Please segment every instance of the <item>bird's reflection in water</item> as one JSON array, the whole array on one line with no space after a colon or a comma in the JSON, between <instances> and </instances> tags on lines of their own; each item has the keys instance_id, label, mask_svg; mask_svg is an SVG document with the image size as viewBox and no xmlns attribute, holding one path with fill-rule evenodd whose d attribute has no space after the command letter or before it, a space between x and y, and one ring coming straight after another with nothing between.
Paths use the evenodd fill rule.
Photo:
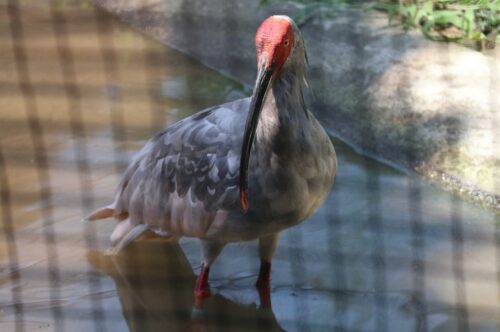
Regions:
<instances>
[{"instance_id":1,"label":"bird's reflection in water","mask_svg":"<svg viewBox=\"0 0 500 332\"><path fill-rule=\"evenodd\" d=\"M259 309L254 305L242 305L229 300L218 294L214 295L204 302L202 310L193 310L194 301L193 288L196 277L188 261L179 245L173 242L153 241L140 241L132 244L115 256L108 256L96 251L90 251L87 256L90 264L96 269L110 276L114 279L124 315L130 330L136 332L153 331L283 331L278 324L271 309Z\"/></svg>"}]
</instances>

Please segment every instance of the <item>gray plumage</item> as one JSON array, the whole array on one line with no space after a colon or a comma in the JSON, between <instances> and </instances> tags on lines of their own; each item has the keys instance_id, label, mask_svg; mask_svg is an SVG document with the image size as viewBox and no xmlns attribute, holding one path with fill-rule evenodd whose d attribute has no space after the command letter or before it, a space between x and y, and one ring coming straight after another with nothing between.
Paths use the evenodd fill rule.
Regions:
<instances>
[{"instance_id":1,"label":"gray plumage","mask_svg":"<svg viewBox=\"0 0 500 332\"><path fill-rule=\"evenodd\" d=\"M303 96L306 83L306 58L304 42L294 23L293 28L296 39L289 57L265 98L250 156L248 172L248 192L249 212L243 213L240 204L238 186L240 158L245 123L250 107L250 97L204 110L172 125L155 135L138 153L124 174L116 192L113 204L92 214L88 219L97 219L114 215L120 222L112 236L112 241L116 244L130 232L135 232L132 240L146 230L175 238L186 236L223 243L261 238L301 222L311 215L325 199L333 183L337 167L335 151L329 138L313 114L306 109Z\"/></svg>"}]
</instances>

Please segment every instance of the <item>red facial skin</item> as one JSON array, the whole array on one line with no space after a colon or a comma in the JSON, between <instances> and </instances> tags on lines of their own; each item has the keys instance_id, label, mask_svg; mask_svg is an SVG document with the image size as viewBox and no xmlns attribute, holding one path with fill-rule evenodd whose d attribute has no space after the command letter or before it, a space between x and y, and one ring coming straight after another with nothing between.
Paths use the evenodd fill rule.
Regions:
<instances>
[{"instance_id":1,"label":"red facial skin","mask_svg":"<svg viewBox=\"0 0 500 332\"><path fill-rule=\"evenodd\" d=\"M288 57L292 49L294 42L294 35L291 24L287 19L274 16L265 20L260 26L257 31L255 39L259 66L263 55L266 54L266 59L265 68L268 68L273 62L275 75L279 73L281 69Z\"/></svg>"}]
</instances>

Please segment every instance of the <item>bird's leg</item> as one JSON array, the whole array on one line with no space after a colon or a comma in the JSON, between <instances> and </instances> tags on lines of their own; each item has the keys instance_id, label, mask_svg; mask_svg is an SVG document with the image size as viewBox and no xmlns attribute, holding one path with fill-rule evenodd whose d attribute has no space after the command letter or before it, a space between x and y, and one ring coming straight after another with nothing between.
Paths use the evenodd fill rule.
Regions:
<instances>
[{"instance_id":1,"label":"bird's leg","mask_svg":"<svg viewBox=\"0 0 500 332\"><path fill-rule=\"evenodd\" d=\"M221 251L225 244L225 243L207 240L201 240L202 261L200 273L196 281L194 290L195 300L195 308L202 308L203 300L207 298L211 295L208 279L211 265L217 257Z\"/></svg>"},{"instance_id":2,"label":"bird's leg","mask_svg":"<svg viewBox=\"0 0 500 332\"><path fill-rule=\"evenodd\" d=\"M196 299L198 299L202 300L209 297L211 295L209 286L208 279L210 268L211 267L207 266L203 263L202 264L200 273L196 281L195 286L195 291L194 289Z\"/></svg>"},{"instance_id":3,"label":"bird's leg","mask_svg":"<svg viewBox=\"0 0 500 332\"><path fill-rule=\"evenodd\" d=\"M259 238L259 254L261 262L258 279L256 283L256 287L259 293L260 301L262 307L267 308L271 308L270 286L271 261L279 240L279 232L274 234L269 235Z\"/></svg>"}]
</instances>

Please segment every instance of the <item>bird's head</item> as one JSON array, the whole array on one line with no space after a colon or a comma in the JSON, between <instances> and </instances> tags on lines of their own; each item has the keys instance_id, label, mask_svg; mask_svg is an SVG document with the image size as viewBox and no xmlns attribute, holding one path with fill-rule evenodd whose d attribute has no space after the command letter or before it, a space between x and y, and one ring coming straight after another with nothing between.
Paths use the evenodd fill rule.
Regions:
<instances>
[{"instance_id":1,"label":"bird's head","mask_svg":"<svg viewBox=\"0 0 500 332\"><path fill-rule=\"evenodd\" d=\"M272 71L274 75L278 75L289 56L294 48L296 39L294 30L297 30L294 23L289 17L276 15L270 17L263 22L258 29L256 34L255 41L257 53L257 63L259 70L268 70Z\"/></svg>"},{"instance_id":2,"label":"bird's head","mask_svg":"<svg viewBox=\"0 0 500 332\"><path fill-rule=\"evenodd\" d=\"M257 66L258 72L249 112L247 117L240 162L240 200L242 208L245 213L248 209L247 193L248 183L248 168L250 153L259 118L267 93L271 86L273 81L279 78L282 71L292 63L297 61L302 62L305 60L305 52L303 40L297 27L293 20L287 16L276 15L268 18L262 22L257 31L255 39L257 54Z\"/></svg>"}]
</instances>

